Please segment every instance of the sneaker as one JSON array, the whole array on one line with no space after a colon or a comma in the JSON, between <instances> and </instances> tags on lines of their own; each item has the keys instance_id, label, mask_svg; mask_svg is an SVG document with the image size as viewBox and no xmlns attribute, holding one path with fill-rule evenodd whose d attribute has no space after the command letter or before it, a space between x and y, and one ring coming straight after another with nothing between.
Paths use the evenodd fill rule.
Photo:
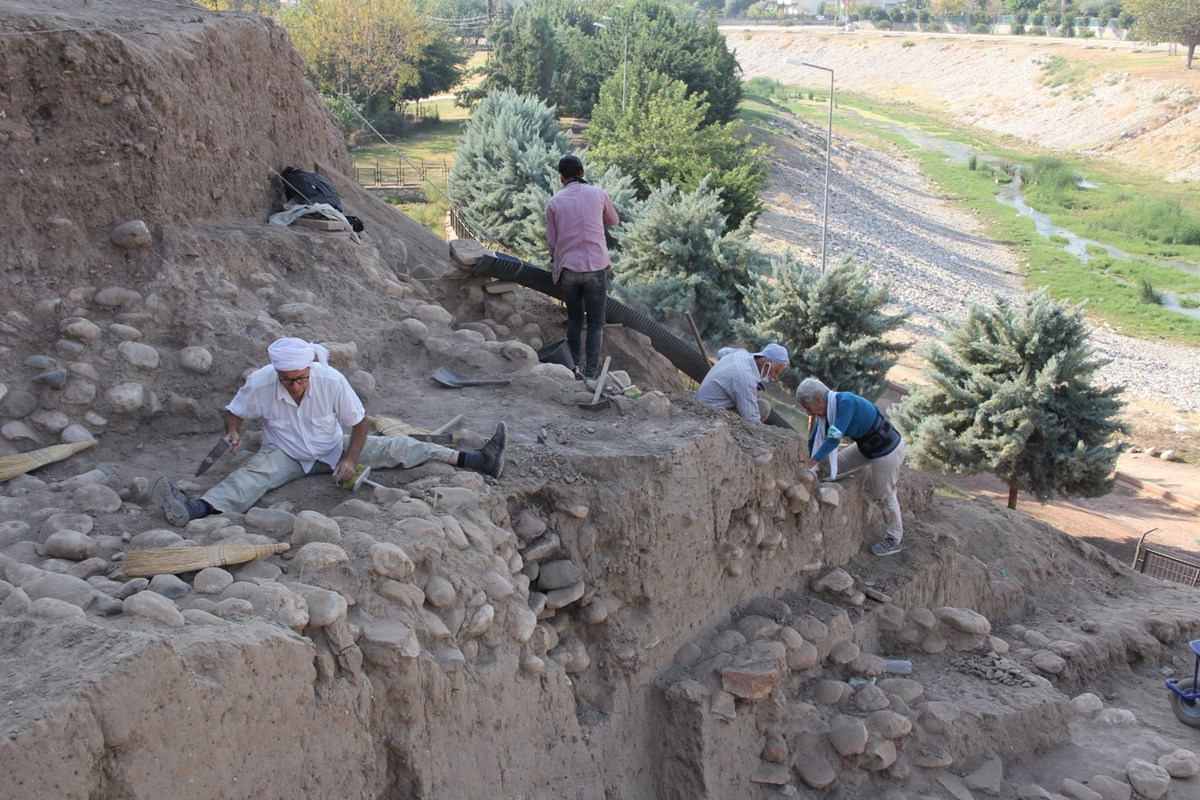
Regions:
<instances>
[{"instance_id":1,"label":"sneaker","mask_svg":"<svg viewBox=\"0 0 1200 800\"><path fill-rule=\"evenodd\" d=\"M483 456L483 464L477 470L494 478L500 478L504 468L504 452L506 445L506 426L504 422L500 422L497 426L495 433L478 452Z\"/></svg>"},{"instance_id":2,"label":"sneaker","mask_svg":"<svg viewBox=\"0 0 1200 800\"><path fill-rule=\"evenodd\" d=\"M185 525L193 518L190 512L189 500L185 494L174 486L166 476L159 476L153 485L151 492L151 500L159 505L169 523L174 526L181 527Z\"/></svg>"},{"instance_id":3,"label":"sneaker","mask_svg":"<svg viewBox=\"0 0 1200 800\"><path fill-rule=\"evenodd\" d=\"M888 537L881 541L874 544L870 547L871 552L877 556L887 556L897 554L901 551L901 544L898 540Z\"/></svg>"}]
</instances>

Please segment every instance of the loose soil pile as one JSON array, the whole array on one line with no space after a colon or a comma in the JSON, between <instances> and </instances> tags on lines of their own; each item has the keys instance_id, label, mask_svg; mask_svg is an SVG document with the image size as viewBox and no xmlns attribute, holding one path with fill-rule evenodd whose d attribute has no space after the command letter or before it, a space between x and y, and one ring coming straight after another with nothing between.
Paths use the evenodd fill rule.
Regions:
<instances>
[{"instance_id":1,"label":"loose soil pile","mask_svg":"<svg viewBox=\"0 0 1200 800\"><path fill-rule=\"evenodd\" d=\"M4 119L11 132L0 151L0 177L15 188L3 258L12 293L3 314L0 430L9 451L95 435L99 444L75 457L3 483L0 517L0 797L226 797L645 798L1048 796L1045 789L1091 798L1068 779L1111 798L1133 786L1146 797L1186 797L1195 787L1194 731L1171 722L1159 667L1184 668L1184 641L1200 628L1194 592L1138 577L1091 545L987 504L935 498L925 477L906 472L901 493L908 528L904 554L880 561L865 551L882 526L856 479L819 484L806 471L803 439L693 405L644 338L625 330L610 338L618 365L647 392L597 416L575 407L588 394L562 366L537 364L535 348L561 335L558 308L518 292L491 294L447 258L444 244L352 186L336 132L278 29L262 19L126 0L0 5ZM500 418L509 421L508 469L498 482L441 465L376 473L385 487L351 496L315 475L276 490L247 514L221 514L171 530L147 495L156 473L185 479L219 434L218 411L275 337L288 333L325 342L372 412L431 428L463 413L462 446L477 446ZM264 225L279 196L271 169L318 164L367 227L361 245L343 235ZM141 547L288 543L283 554L177 576L128 577L122 562ZM512 387L444 390L426 379L440 365L470 376L512 376ZM229 456L186 489L209 487L241 462Z\"/></svg>"}]
</instances>

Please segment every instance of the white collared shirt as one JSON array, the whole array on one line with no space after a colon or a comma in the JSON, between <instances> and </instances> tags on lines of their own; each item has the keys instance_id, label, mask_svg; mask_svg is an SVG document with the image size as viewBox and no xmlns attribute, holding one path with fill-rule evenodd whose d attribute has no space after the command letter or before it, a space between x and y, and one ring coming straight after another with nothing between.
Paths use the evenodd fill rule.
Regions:
<instances>
[{"instance_id":1,"label":"white collared shirt","mask_svg":"<svg viewBox=\"0 0 1200 800\"><path fill-rule=\"evenodd\" d=\"M247 420L260 419L263 430L263 450L273 446L300 463L307 474L317 460L335 468L343 450L344 428L351 428L365 418L365 409L345 377L336 369L314 362L311 366L307 388L300 404L296 404L279 380L278 372L269 364L253 372L226 408L230 413Z\"/></svg>"}]
</instances>

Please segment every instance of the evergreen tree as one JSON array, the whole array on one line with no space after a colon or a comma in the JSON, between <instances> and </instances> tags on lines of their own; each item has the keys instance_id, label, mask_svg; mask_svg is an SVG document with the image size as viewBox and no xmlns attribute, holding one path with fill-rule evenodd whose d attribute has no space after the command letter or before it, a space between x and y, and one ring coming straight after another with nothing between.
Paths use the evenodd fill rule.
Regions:
<instances>
[{"instance_id":1,"label":"evergreen tree","mask_svg":"<svg viewBox=\"0 0 1200 800\"><path fill-rule=\"evenodd\" d=\"M749 321L735 326L740 335L759 346L773 340L786 345L799 374L817 377L835 390L850 391L873 400L885 389L887 372L909 345L887 338L906 321L907 313L888 313L884 310L890 299L888 282L872 282L869 266L848 258L818 274L798 263L789 255L772 263L771 278L759 277L743 289Z\"/></svg>"},{"instance_id":2,"label":"evergreen tree","mask_svg":"<svg viewBox=\"0 0 1200 800\"><path fill-rule=\"evenodd\" d=\"M621 248L614 263L620 294L661 322L685 329L685 312L692 312L703 337L723 340L730 336L732 320L743 317L745 310L739 286L744 285L765 265L765 259L749 246L749 223L727 234L719 196L703 182L691 192L680 192L675 186L665 183L650 193L639 215L621 226Z\"/></svg>"},{"instance_id":3,"label":"evergreen tree","mask_svg":"<svg viewBox=\"0 0 1200 800\"><path fill-rule=\"evenodd\" d=\"M1095 497L1111 490L1110 476L1122 447L1113 437L1128 430L1116 417L1123 405L1118 397L1123 387L1099 388L1093 384L1095 371L1106 363L1087 344L1088 331L1081 307L1053 302L1043 289L1027 299L1021 308L1000 297L994 309L972 306L964 323L949 325L945 348L935 345L929 352L931 386L920 388L894 411L894 419L906 435L909 456L917 466L967 473L992 472L1009 486L1008 508L1015 508L1018 491L1025 490L1044 502L1058 494Z\"/></svg>"},{"instance_id":4,"label":"evergreen tree","mask_svg":"<svg viewBox=\"0 0 1200 800\"><path fill-rule=\"evenodd\" d=\"M559 158L567 152L569 140L559 129L553 109L534 97L520 95L511 90L490 92L481 102L467 124L448 179L451 198L465 213L470 223L482 229L479 233L494 238L517 256L535 258L544 251L544 229L539 235L537 222L543 220L546 199L559 183L556 165Z\"/></svg>"}]
</instances>

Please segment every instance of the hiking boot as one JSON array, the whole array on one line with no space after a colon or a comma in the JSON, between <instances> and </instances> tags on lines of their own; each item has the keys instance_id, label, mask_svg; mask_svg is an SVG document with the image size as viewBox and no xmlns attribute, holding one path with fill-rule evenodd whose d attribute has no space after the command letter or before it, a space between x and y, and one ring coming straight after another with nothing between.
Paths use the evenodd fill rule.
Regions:
<instances>
[{"instance_id":1,"label":"hiking boot","mask_svg":"<svg viewBox=\"0 0 1200 800\"><path fill-rule=\"evenodd\" d=\"M184 493L173 485L167 477L159 476L154 483L151 492L151 500L160 506L168 522L173 526L181 527L187 524L192 518L190 501Z\"/></svg>"},{"instance_id":2,"label":"hiking boot","mask_svg":"<svg viewBox=\"0 0 1200 800\"><path fill-rule=\"evenodd\" d=\"M870 548L871 552L877 556L887 556L897 554L901 552L901 542L889 536L883 540L874 544Z\"/></svg>"},{"instance_id":3,"label":"hiking boot","mask_svg":"<svg viewBox=\"0 0 1200 800\"><path fill-rule=\"evenodd\" d=\"M506 426L504 422L499 422L493 436L477 451L482 457L482 463L475 468L480 472L495 478L500 478L504 467L504 452L506 445Z\"/></svg>"}]
</instances>

